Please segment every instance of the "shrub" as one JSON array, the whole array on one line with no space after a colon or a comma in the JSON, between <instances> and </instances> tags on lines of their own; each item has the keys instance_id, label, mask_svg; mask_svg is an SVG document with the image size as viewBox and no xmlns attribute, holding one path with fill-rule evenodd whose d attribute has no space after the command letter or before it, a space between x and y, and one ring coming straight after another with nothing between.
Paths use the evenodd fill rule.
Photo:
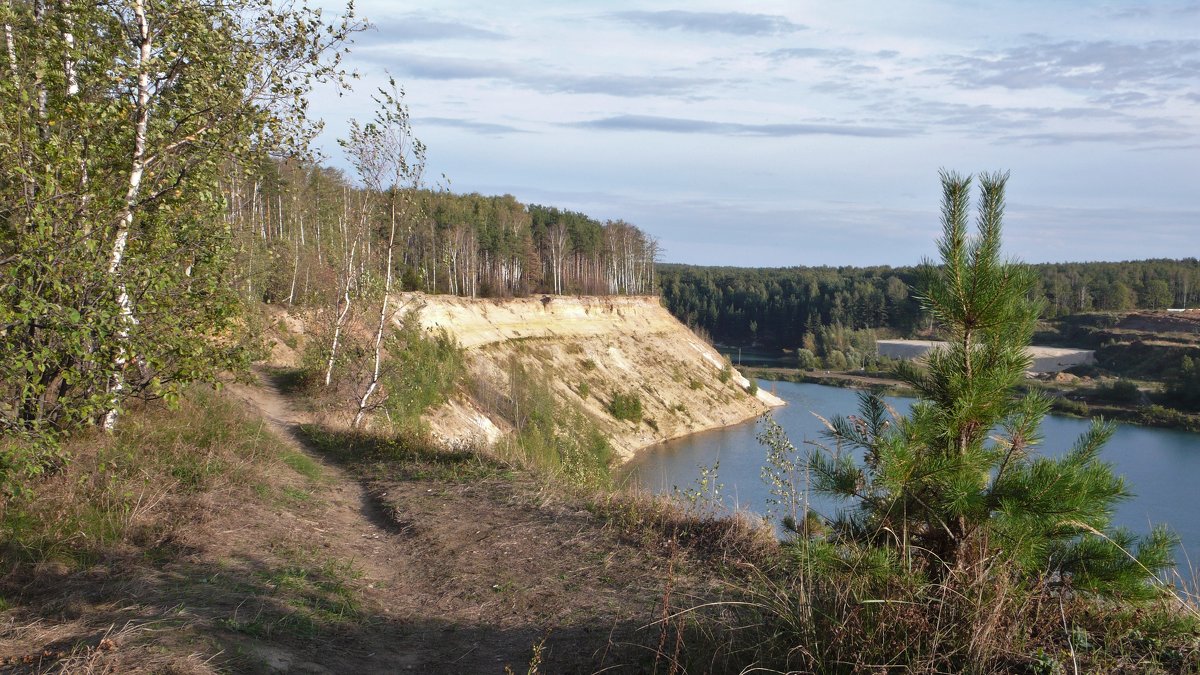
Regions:
<instances>
[{"instance_id":1,"label":"shrub","mask_svg":"<svg viewBox=\"0 0 1200 675\"><path fill-rule=\"evenodd\" d=\"M582 398L588 398L590 394L590 385L586 382L580 382L576 389L577 394Z\"/></svg>"},{"instance_id":2,"label":"shrub","mask_svg":"<svg viewBox=\"0 0 1200 675\"><path fill-rule=\"evenodd\" d=\"M403 427L418 428L421 415L430 408L445 402L461 382L465 373L465 362L463 353L451 336L444 331L432 335L422 329L414 312L410 312L403 321L399 329L387 340L386 347L388 357L387 370L381 379L385 395L384 406L396 423Z\"/></svg>"},{"instance_id":3,"label":"shrub","mask_svg":"<svg viewBox=\"0 0 1200 675\"><path fill-rule=\"evenodd\" d=\"M727 361L724 365L719 373L718 377L719 381L723 384L729 382L732 376L732 366Z\"/></svg>"},{"instance_id":4,"label":"shrub","mask_svg":"<svg viewBox=\"0 0 1200 675\"><path fill-rule=\"evenodd\" d=\"M635 393L618 393L614 395L608 407L609 412L617 419L631 421L641 421L643 413L643 407L639 396Z\"/></svg>"},{"instance_id":5,"label":"shrub","mask_svg":"<svg viewBox=\"0 0 1200 675\"><path fill-rule=\"evenodd\" d=\"M796 368L803 370L812 370L818 368L818 362L817 358L811 350L805 348L801 348L796 350Z\"/></svg>"},{"instance_id":6,"label":"shrub","mask_svg":"<svg viewBox=\"0 0 1200 675\"><path fill-rule=\"evenodd\" d=\"M1140 402L1142 397L1141 391L1135 382L1122 378L1111 384L1101 385L1095 389L1094 394L1099 399L1122 404L1136 404Z\"/></svg>"},{"instance_id":7,"label":"shrub","mask_svg":"<svg viewBox=\"0 0 1200 675\"><path fill-rule=\"evenodd\" d=\"M1194 645L1195 617L1182 616L1165 603L1172 593L1155 576L1172 566L1172 548L1179 540L1161 527L1141 539L1110 524L1115 503L1130 496L1123 481L1098 455L1115 428L1098 421L1065 454L1055 458L1037 457L1029 446L1051 404L1041 394L1016 395L1029 361L1026 351L1040 307L1029 299L1036 279L1028 267L1002 261L999 235L1006 175L984 175L975 239L965 232L971 180L944 173L942 260L919 269L922 308L942 326L949 346L931 353L923 369L902 362L896 375L918 393L909 415L898 415L877 394L861 393L858 414L826 422L831 446L812 452L805 464L787 438L772 427L764 434L771 470L765 472L780 510L791 513L797 534L784 545L791 556L783 574L751 587L773 651L757 663L781 671L826 672L887 672L1024 672L1062 664L1021 655L1071 653L1073 658L1098 658L1077 649L1086 643L1117 645L1115 637L1131 632L1124 611L1150 618L1138 628L1156 633L1132 660L1141 673L1168 651L1153 643L1164 638ZM813 492L846 503L834 516L811 523L788 480L802 467ZM1087 672L1121 671L1111 663L1096 659ZM1160 623L1172 614L1179 618L1172 629Z\"/></svg>"}]
</instances>

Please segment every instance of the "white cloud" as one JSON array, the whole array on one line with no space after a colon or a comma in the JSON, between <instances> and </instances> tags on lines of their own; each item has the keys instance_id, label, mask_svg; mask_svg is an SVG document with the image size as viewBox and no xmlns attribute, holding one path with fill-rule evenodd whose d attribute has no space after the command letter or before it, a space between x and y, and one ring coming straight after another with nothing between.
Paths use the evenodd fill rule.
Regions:
<instances>
[{"instance_id":1,"label":"white cloud","mask_svg":"<svg viewBox=\"0 0 1200 675\"><path fill-rule=\"evenodd\" d=\"M350 58L366 75L357 99L313 102L330 117L331 137L347 115L369 116L368 92L384 66L403 82L433 169L450 175L455 189L507 191L606 217L627 217L667 242L671 259L715 262L725 254L733 264L905 263L932 249L931 227L936 229L936 168L1014 170L1010 196L1030 206L1022 213L1054 214L1034 231L1055 243L1095 227L1095 244L1114 247L1109 257L1176 254L1183 249L1144 236L1133 248L1120 243L1143 222L1164 241L1199 225L1192 177L1200 174L1200 42L1193 33L1197 3L1147 4L1125 0L1098 7L1024 2L969 4L943 0L913 0L902 7L854 0L838 3L755 0L736 6L704 0L653 11L627 0L557 3L522 0L503 4L450 0L397 15L391 1L361 0L359 10L381 26ZM1086 248L1046 250L1028 246L1043 259L1069 259ZM1077 207L1097 200L1122 223ZM1163 212L1181 224L1168 229Z\"/></svg>"}]
</instances>

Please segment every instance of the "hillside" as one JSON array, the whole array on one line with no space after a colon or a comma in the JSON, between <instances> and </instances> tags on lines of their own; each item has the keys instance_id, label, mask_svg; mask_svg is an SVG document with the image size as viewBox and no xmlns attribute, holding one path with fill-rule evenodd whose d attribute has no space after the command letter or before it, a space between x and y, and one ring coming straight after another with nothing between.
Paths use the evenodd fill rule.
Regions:
<instances>
[{"instance_id":1,"label":"hillside","mask_svg":"<svg viewBox=\"0 0 1200 675\"><path fill-rule=\"evenodd\" d=\"M399 301L409 310L419 309L422 326L430 330L446 329L466 351L473 381L484 383L429 415L435 436L452 445L483 439L493 442L512 427L510 420L490 401L510 388L514 364L545 377L558 400L583 411L610 440L618 458L625 461L640 449L665 440L750 419L783 402L763 389L750 394L750 382L728 366L722 357L663 308L657 298L644 296L600 297L541 296L510 299L480 299L406 293ZM607 409L618 394L636 395L642 405L641 422L617 420Z\"/></svg>"}]
</instances>

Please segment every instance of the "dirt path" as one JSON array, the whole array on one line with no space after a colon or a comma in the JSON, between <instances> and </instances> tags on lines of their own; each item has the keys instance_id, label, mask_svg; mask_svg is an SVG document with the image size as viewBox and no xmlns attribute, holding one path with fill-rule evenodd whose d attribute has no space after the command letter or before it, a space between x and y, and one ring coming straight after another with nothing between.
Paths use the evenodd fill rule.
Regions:
<instances>
[{"instance_id":1,"label":"dirt path","mask_svg":"<svg viewBox=\"0 0 1200 675\"><path fill-rule=\"evenodd\" d=\"M658 617L663 589L668 585L666 564L658 554L624 543L584 509L544 497L535 482L514 472L459 457L448 463L422 462L396 474L383 465L365 479L312 449L298 426L305 421L267 377L257 387L236 387L233 394L256 408L298 448L319 463L323 478L313 490L314 506L302 515L277 514L273 521L248 522L242 536L209 546L208 554L226 558L252 558L263 544L319 552L322 558L352 565L365 616L337 632L308 640L240 641L247 652L258 655L270 670L379 673L408 669L418 672L499 673L507 666L524 673L533 657L535 644L541 645L544 672L592 672L604 668L641 670L660 636L658 627L644 628ZM690 579L673 579L672 584L684 588L694 585Z\"/></svg>"},{"instance_id":2,"label":"dirt path","mask_svg":"<svg viewBox=\"0 0 1200 675\"><path fill-rule=\"evenodd\" d=\"M277 433L255 435L260 459L224 470L244 474L182 500L164 540L124 540L89 567L47 563L8 575L0 602L0 673L116 672L125 673L398 673L526 673L535 662L540 673L646 672L654 669L657 651L674 652L676 634L657 625L667 593L673 610L696 605L717 592L683 555L667 556L677 548L648 533L635 543L622 538L582 502L558 494L524 471L478 455L363 444L363 440L315 430L268 376L255 386L231 385L225 394L248 407L250 427L258 416Z\"/></svg>"}]
</instances>

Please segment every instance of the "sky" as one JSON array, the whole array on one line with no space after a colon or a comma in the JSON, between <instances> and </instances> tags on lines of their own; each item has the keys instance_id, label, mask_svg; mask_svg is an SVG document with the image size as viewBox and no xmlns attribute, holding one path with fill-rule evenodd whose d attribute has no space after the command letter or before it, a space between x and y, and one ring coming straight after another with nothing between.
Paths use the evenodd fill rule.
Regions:
<instances>
[{"instance_id":1,"label":"sky","mask_svg":"<svg viewBox=\"0 0 1200 675\"><path fill-rule=\"evenodd\" d=\"M1004 247L1011 256L1029 262L1200 257L1200 1L1092 2L1082 0L822 1L663 2L405 1L357 0L356 11L375 25L358 36L346 63L362 75L351 94L315 93L312 108L327 124L320 142L330 164L346 167L336 143L352 117L367 121L374 113L370 95L390 74L403 87L417 137L428 146L427 183L447 183L452 191L513 195L521 201L580 211L600 220L625 219L661 241L664 262L741 266L910 265L936 254L940 199L939 171L1009 171Z\"/></svg>"}]
</instances>

